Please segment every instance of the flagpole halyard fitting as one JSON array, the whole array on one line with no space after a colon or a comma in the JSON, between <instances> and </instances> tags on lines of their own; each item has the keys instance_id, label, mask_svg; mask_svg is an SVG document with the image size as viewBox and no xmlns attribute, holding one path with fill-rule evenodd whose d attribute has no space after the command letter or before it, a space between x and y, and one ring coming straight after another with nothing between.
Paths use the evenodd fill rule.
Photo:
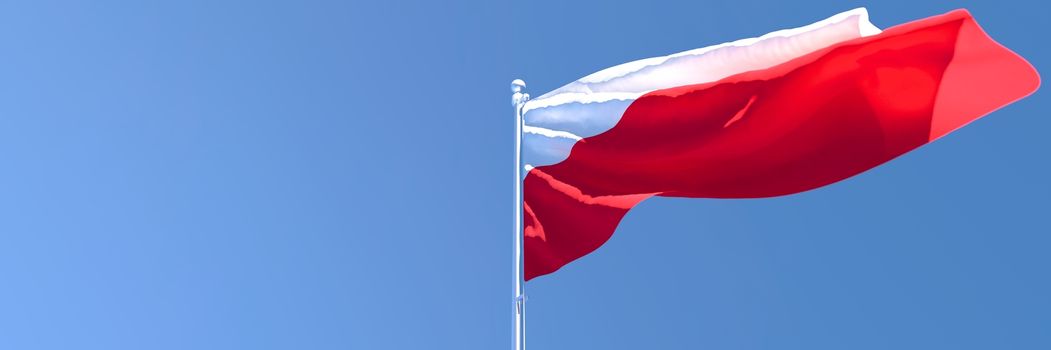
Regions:
<instances>
[{"instance_id":1,"label":"flagpole halyard fitting","mask_svg":"<svg viewBox=\"0 0 1051 350\"><path fill-rule=\"evenodd\" d=\"M529 99L529 95L523 92L526 83L520 79L516 79L511 82L512 98L512 104L515 110L516 125L515 130L515 202L514 237L513 270L513 307L514 325L513 350L525 350L525 301L523 267L523 234L522 185L523 181L522 172L523 168L522 157L522 149L523 107Z\"/></svg>"}]
</instances>

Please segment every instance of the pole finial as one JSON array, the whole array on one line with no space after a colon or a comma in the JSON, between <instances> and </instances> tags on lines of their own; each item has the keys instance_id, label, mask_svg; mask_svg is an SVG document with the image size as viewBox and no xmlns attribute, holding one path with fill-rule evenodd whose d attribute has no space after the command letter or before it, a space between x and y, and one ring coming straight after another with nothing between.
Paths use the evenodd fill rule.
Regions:
<instances>
[{"instance_id":1,"label":"pole finial","mask_svg":"<svg viewBox=\"0 0 1051 350\"><path fill-rule=\"evenodd\" d=\"M514 79L511 83L511 90L516 93L522 91L526 86L525 82L521 79Z\"/></svg>"},{"instance_id":2,"label":"pole finial","mask_svg":"<svg viewBox=\"0 0 1051 350\"><path fill-rule=\"evenodd\" d=\"M511 83L511 91L513 92L512 101L512 105L517 108L520 108L525 102L529 100L529 94L523 92L526 85L522 79L514 79Z\"/></svg>"}]
</instances>

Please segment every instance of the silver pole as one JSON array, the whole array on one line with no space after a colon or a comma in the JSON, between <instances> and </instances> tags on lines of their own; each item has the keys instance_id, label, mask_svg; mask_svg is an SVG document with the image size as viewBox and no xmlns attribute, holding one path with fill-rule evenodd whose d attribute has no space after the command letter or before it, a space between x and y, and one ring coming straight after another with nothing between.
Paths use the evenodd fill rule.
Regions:
<instances>
[{"instance_id":1,"label":"silver pole","mask_svg":"<svg viewBox=\"0 0 1051 350\"><path fill-rule=\"evenodd\" d=\"M510 86L513 92L512 103L515 109L516 126L515 131L515 202L513 270L514 281L513 285L514 345L514 350L525 350L525 300L523 270L522 266L523 260L522 255L523 251L522 194L522 188L523 178L521 173L523 169L522 159L522 139L523 115L522 110L525 103L529 99L529 95L523 92L526 83L520 79L515 79Z\"/></svg>"}]
</instances>

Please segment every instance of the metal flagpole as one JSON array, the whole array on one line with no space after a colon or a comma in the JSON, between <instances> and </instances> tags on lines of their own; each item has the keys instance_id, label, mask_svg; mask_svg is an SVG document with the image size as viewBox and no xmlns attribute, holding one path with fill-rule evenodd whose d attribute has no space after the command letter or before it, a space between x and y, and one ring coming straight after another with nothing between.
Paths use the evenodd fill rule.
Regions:
<instances>
[{"instance_id":1,"label":"metal flagpole","mask_svg":"<svg viewBox=\"0 0 1051 350\"><path fill-rule=\"evenodd\" d=\"M523 270L522 266L523 260L522 255L523 251L522 194L522 186L523 178L521 173L523 169L522 159L522 135L523 119L522 110L525 103L529 99L529 95L523 92L526 83L520 79L514 79L511 84L511 89L513 93L512 101L515 111L516 126L515 131L515 184L514 207L515 213L514 226L513 281L514 350L525 350L525 300Z\"/></svg>"}]
</instances>

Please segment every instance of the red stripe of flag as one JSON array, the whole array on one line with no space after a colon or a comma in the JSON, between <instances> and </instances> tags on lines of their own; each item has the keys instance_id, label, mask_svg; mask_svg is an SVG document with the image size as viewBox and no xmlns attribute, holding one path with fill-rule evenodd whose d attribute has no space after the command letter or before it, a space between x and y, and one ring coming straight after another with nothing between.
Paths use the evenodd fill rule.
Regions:
<instances>
[{"instance_id":1,"label":"red stripe of flag","mask_svg":"<svg viewBox=\"0 0 1051 350\"><path fill-rule=\"evenodd\" d=\"M525 180L525 279L553 272L569 262L591 252L608 240L626 211L649 196L724 198L753 198L785 195L817 188L863 172L929 142L992 111L1032 93L1040 83L1037 73L1026 61L987 36L964 9L887 29L881 34L848 41L768 69L736 75L714 83L677 87L648 93L630 105L615 128L575 143L569 157L561 163L533 168Z\"/></svg>"}]
</instances>

